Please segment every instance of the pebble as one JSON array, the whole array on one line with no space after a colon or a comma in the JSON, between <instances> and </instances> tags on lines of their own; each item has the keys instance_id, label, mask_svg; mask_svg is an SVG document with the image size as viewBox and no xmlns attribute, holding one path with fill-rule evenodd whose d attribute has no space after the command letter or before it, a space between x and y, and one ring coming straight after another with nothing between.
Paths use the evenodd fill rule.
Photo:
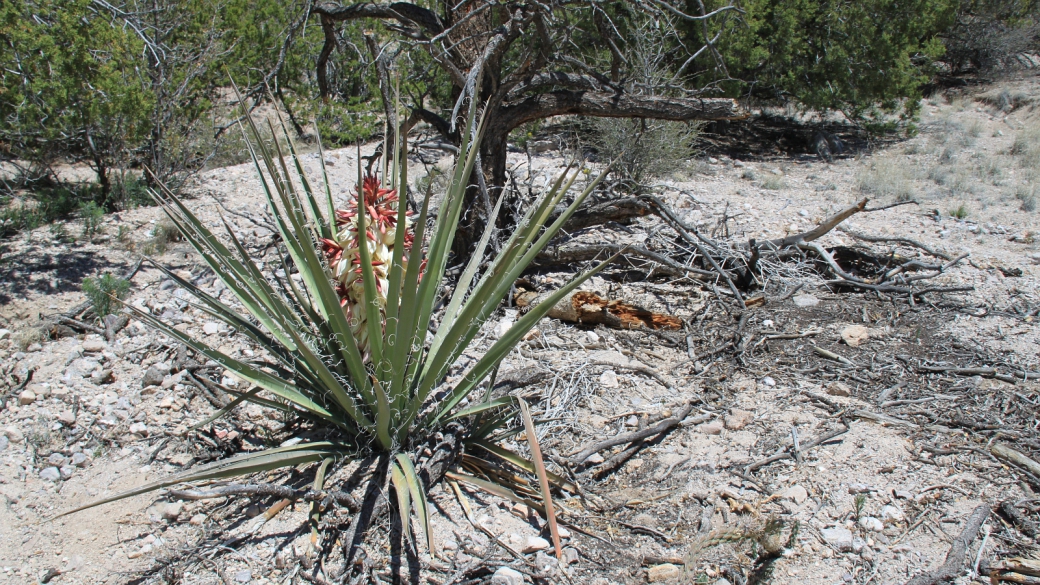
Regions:
<instances>
[{"instance_id":1,"label":"pebble","mask_svg":"<svg viewBox=\"0 0 1040 585\"><path fill-rule=\"evenodd\" d=\"M677 581L681 576L681 571L679 567L673 564L666 564L668 563L654 566L647 569L647 581L652 583L657 582Z\"/></svg>"},{"instance_id":2,"label":"pebble","mask_svg":"<svg viewBox=\"0 0 1040 585\"><path fill-rule=\"evenodd\" d=\"M59 412L57 416L58 421L68 426L73 426L76 422L76 416L74 412L70 410L64 410Z\"/></svg>"},{"instance_id":3,"label":"pebble","mask_svg":"<svg viewBox=\"0 0 1040 585\"><path fill-rule=\"evenodd\" d=\"M219 325L214 322L208 322L203 325L203 332L207 335L216 335L219 331Z\"/></svg>"},{"instance_id":4,"label":"pebble","mask_svg":"<svg viewBox=\"0 0 1040 585\"><path fill-rule=\"evenodd\" d=\"M16 427L12 426L8 426L3 429L3 434L13 443L20 443L24 440L24 436L22 432Z\"/></svg>"},{"instance_id":5,"label":"pebble","mask_svg":"<svg viewBox=\"0 0 1040 585\"><path fill-rule=\"evenodd\" d=\"M593 465L597 465L603 463L605 459L598 453L594 453L587 458L584 462Z\"/></svg>"},{"instance_id":6,"label":"pebble","mask_svg":"<svg viewBox=\"0 0 1040 585\"><path fill-rule=\"evenodd\" d=\"M97 353L104 351L106 349L106 345L104 341L93 339L87 339L82 344L82 348L84 352Z\"/></svg>"},{"instance_id":7,"label":"pebble","mask_svg":"<svg viewBox=\"0 0 1040 585\"><path fill-rule=\"evenodd\" d=\"M154 366L152 366L146 370L142 378L142 387L157 386L161 385L165 377L165 372Z\"/></svg>"},{"instance_id":8,"label":"pebble","mask_svg":"<svg viewBox=\"0 0 1040 585\"><path fill-rule=\"evenodd\" d=\"M64 465L59 470L62 479L67 480L72 477L76 470L76 468L69 465Z\"/></svg>"},{"instance_id":9,"label":"pebble","mask_svg":"<svg viewBox=\"0 0 1040 585\"><path fill-rule=\"evenodd\" d=\"M729 415L725 417L725 428L732 430L738 430L742 429L754 420L754 414L748 411L737 409L731 409Z\"/></svg>"},{"instance_id":10,"label":"pebble","mask_svg":"<svg viewBox=\"0 0 1040 585\"><path fill-rule=\"evenodd\" d=\"M522 551L524 554L540 551L549 548L550 544L546 539L536 536L529 536L525 541Z\"/></svg>"},{"instance_id":11,"label":"pebble","mask_svg":"<svg viewBox=\"0 0 1040 585\"><path fill-rule=\"evenodd\" d=\"M568 547L568 548L563 549L563 562L567 565L577 563L579 560L579 555L577 550L573 548Z\"/></svg>"},{"instance_id":12,"label":"pebble","mask_svg":"<svg viewBox=\"0 0 1040 585\"><path fill-rule=\"evenodd\" d=\"M852 550L853 544L853 535L849 529L838 527L826 528L820 531L821 535L828 544L833 547L842 552L847 552Z\"/></svg>"},{"instance_id":13,"label":"pebble","mask_svg":"<svg viewBox=\"0 0 1040 585\"><path fill-rule=\"evenodd\" d=\"M164 520L176 521L183 511L183 502L171 502L164 505L161 510L161 515Z\"/></svg>"},{"instance_id":14,"label":"pebble","mask_svg":"<svg viewBox=\"0 0 1040 585\"><path fill-rule=\"evenodd\" d=\"M851 389L846 385L840 382L835 381L828 384L825 389L827 393L832 396L843 397L851 397Z\"/></svg>"},{"instance_id":15,"label":"pebble","mask_svg":"<svg viewBox=\"0 0 1040 585\"><path fill-rule=\"evenodd\" d=\"M803 308L811 307L815 306L819 304L819 299L813 295L806 294L802 295L795 295L792 299L795 306Z\"/></svg>"},{"instance_id":16,"label":"pebble","mask_svg":"<svg viewBox=\"0 0 1040 585\"><path fill-rule=\"evenodd\" d=\"M9 339L11 335L11 331L7 329L0 329L0 340L4 340Z\"/></svg>"},{"instance_id":17,"label":"pebble","mask_svg":"<svg viewBox=\"0 0 1040 585\"><path fill-rule=\"evenodd\" d=\"M884 525L881 520L873 517L864 517L859 520L859 525L864 529L869 531L878 532L882 531L884 529Z\"/></svg>"},{"instance_id":18,"label":"pebble","mask_svg":"<svg viewBox=\"0 0 1040 585\"><path fill-rule=\"evenodd\" d=\"M60 467L64 465L68 462L68 458L60 453L53 453L47 458L47 462L51 465L56 467Z\"/></svg>"},{"instance_id":19,"label":"pebble","mask_svg":"<svg viewBox=\"0 0 1040 585\"><path fill-rule=\"evenodd\" d=\"M619 382L616 373L612 370L605 370L600 376L599 380L600 384L604 387L611 388L615 388L619 387Z\"/></svg>"},{"instance_id":20,"label":"pebble","mask_svg":"<svg viewBox=\"0 0 1040 585\"><path fill-rule=\"evenodd\" d=\"M774 387L776 384L775 380L769 376L764 376L760 381L761 384L768 387Z\"/></svg>"},{"instance_id":21,"label":"pebble","mask_svg":"<svg viewBox=\"0 0 1040 585\"><path fill-rule=\"evenodd\" d=\"M503 566L496 570L491 579L491 585L522 585L524 581L524 577L523 574L511 568Z\"/></svg>"},{"instance_id":22,"label":"pebble","mask_svg":"<svg viewBox=\"0 0 1040 585\"><path fill-rule=\"evenodd\" d=\"M234 580L239 583L247 583L252 579L252 574L250 569L245 569L235 573Z\"/></svg>"},{"instance_id":23,"label":"pebble","mask_svg":"<svg viewBox=\"0 0 1040 585\"><path fill-rule=\"evenodd\" d=\"M33 403L36 399L36 394L31 390L27 389L22 391L19 395L19 405L25 406Z\"/></svg>"},{"instance_id":24,"label":"pebble","mask_svg":"<svg viewBox=\"0 0 1040 585\"><path fill-rule=\"evenodd\" d=\"M886 523L899 523L905 521L905 516L899 508L891 505L886 505L881 510L880 516L882 521Z\"/></svg>"},{"instance_id":25,"label":"pebble","mask_svg":"<svg viewBox=\"0 0 1040 585\"><path fill-rule=\"evenodd\" d=\"M0 434L0 451L2 451L6 450L10 443L10 440L6 437L8 436L4 435Z\"/></svg>"},{"instance_id":26,"label":"pebble","mask_svg":"<svg viewBox=\"0 0 1040 585\"><path fill-rule=\"evenodd\" d=\"M130 434L134 434L146 436L148 433L148 429L146 424L139 422L130 425L129 430Z\"/></svg>"},{"instance_id":27,"label":"pebble","mask_svg":"<svg viewBox=\"0 0 1040 585\"><path fill-rule=\"evenodd\" d=\"M204 524L207 518L205 514L197 514L192 516L188 523L194 526L200 526Z\"/></svg>"},{"instance_id":28,"label":"pebble","mask_svg":"<svg viewBox=\"0 0 1040 585\"><path fill-rule=\"evenodd\" d=\"M721 435L724 427L723 423L717 420L698 425L696 428L699 432L709 435Z\"/></svg>"},{"instance_id":29,"label":"pebble","mask_svg":"<svg viewBox=\"0 0 1040 585\"><path fill-rule=\"evenodd\" d=\"M790 487L783 493L783 497L794 502L799 505L805 502L808 497L808 493L806 489L798 484Z\"/></svg>"},{"instance_id":30,"label":"pebble","mask_svg":"<svg viewBox=\"0 0 1040 585\"><path fill-rule=\"evenodd\" d=\"M867 340L870 335L869 331L864 325L851 325L844 328L841 332L841 337L849 347L857 347Z\"/></svg>"},{"instance_id":31,"label":"pebble","mask_svg":"<svg viewBox=\"0 0 1040 585\"><path fill-rule=\"evenodd\" d=\"M60 470L56 467L48 467L41 470L39 473L39 478L45 481L56 482L61 479L61 475Z\"/></svg>"},{"instance_id":32,"label":"pebble","mask_svg":"<svg viewBox=\"0 0 1040 585\"><path fill-rule=\"evenodd\" d=\"M79 467L85 467L89 463L89 459L87 455L81 452L77 452L72 454L71 461L72 465Z\"/></svg>"}]
</instances>

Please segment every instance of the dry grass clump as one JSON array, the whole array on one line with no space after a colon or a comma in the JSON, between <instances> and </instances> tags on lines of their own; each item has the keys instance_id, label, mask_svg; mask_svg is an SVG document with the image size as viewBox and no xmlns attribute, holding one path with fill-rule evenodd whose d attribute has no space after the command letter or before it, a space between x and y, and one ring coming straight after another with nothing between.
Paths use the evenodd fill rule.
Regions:
<instances>
[{"instance_id":1,"label":"dry grass clump","mask_svg":"<svg viewBox=\"0 0 1040 585\"><path fill-rule=\"evenodd\" d=\"M165 253L169 244L184 240L183 236L175 224L170 219L162 219L156 223L151 232L151 237L144 247L145 254L154 254L161 255Z\"/></svg>"},{"instance_id":2,"label":"dry grass clump","mask_svg":"<svg viewBox=\"0 0 1040 585\"><path fill-rule=\"evenodd\" d=\"M892 198L898 201L906 201L914 198L915 192L912 182L912 174L904 162L890 158L879 158L871 163L856 176L857 187L863 192L875 195L882 198Z\"/></svg>"},{"instance_id":3,"label":"dry grass clump","mask_svg":"<svg viewBox=\"0 0 1040 585\"><path fill-rule=\"evenodd\" d=\"M1021 89L1010 90L1002 88L996 88L976 96L977 100L982 102L1003 112L1011 112L1022 107L1033 106L1040 103L1040 99Z\"/></svg>"},{"instance_id":4,"label":"dry grass clump","mask_svg":"<svg viewBox=\"0 0 1040 585\"><path fill-rule=\"evenodd\" d=\"M1018 159L1021 166L1028 168L1036 168L1040 163L1040 123L1034 121L1033 123L1016 133L1010 152L1014 156Z\"/></svg>"},{"instance_id":5,"label":"dry grass clump","mask_svg":"<svg viewBox=\"0 0 1040 585\"><path fill-rule=\"evenodd\" d=\"M781 175L770 174L763 180L761 185L763 189L772 190L780 190L784 189L788 186Z\"/></svg>"},{"instance_id":6,"label":"dry grass clump","mask_svg":"<svg viewBox=\"0 0 1040 585\"><path fill-rule=\"evenodd\" d=\"M1034 212L1037 208L1037 189L1035 185L1019 185L1015 194L1015 198L1020 201L1020 210L1024 212Z\"/></svg>"}]
</instances>

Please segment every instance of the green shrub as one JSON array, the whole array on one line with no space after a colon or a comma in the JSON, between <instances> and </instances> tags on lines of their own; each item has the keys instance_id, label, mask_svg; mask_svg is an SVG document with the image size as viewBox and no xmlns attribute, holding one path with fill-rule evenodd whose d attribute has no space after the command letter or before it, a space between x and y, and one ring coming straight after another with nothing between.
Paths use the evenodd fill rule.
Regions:
<instances>
[{"instance_id":1,"label":"green shrub","mask_svg":"<svg viewBox=\"0 0 1040 585\"><path fill-rule=\"evenodd\" d=\"M83 222L83 237L88 239L92 238L100 232L102 223L104 219L104 209L100 207L97 203L91 201L80 204L79 211L80 218Z\"/></svg>"},{"instance_id":2,"label":"green shrub","mask_svg":"<svg viewBox=\"0 0 1040 585\"><path fill-rule=\"evenodd\" d=\"M967 218L969 214L969 212L965 204L961 204L960 206L950 211L950 216L960 220Z\"/></svg>"},{"instance_id":3,"label":"green shrub","mask_svg":"<svg viewBox=\"0 0 1040 585\"><path fill-rule=\"evenodd\" d=\"M642 119L595 118L586 122L590 144L604 160L615 161L613 175L631 192L641 192L647 188L651 180L669 175L685 168L689 159L693 156L701 124Z\"/></svg>"},{"instance_id":4,"label":"green shrub","mask_svg":"<svg viewBox=\"0 0 1040 585\"><path fill-rule=\"evenodd\" d=\"M480 141L468 140L475 126L475 106L471 108L458 161L431 227L426 226L432 193L428 193L414 222L397 196L396 183L406 177L406 157L397 157L386 186L370 175L342 211L334 209L332 192L316 190L286 169L304 168L290 143L288 160L268 149L251 121L247 122L266 171L276 180L263 183L264 194L288 255L287 279L262 271L231 231L219 238L166 188L155 197L188 241L243 306L237 312L166 268L159 268L193 295L200 307L261 347L265 360L239 361L149 314L127 306L135 316L252 385L249 391L228 390L238 401L249 401L298 420L304 439L299 444L249 452L176 474L88 505L82 509L190 481L202 481L317 463L313 487L319 491L341 466L375 453L388 464L369 479L382 490L389 474L404 532L409 533L411 505L430 538L426 492L441 475L424 484L414 465L447 435L459 438L450 462L464 450L495 460L496 472L475 460L439 473L489 491L525 488L499 475L500 464L525 475L536 471L540 479L574 491L564 479L545 472L536 456L529 460L499 445L514 434L508 423L521 416L534 454L535 430L525 403L515 397L474 394L518 343L556 303L605 266L605 262L569 282L523 316L475 362L464 356L520 275L600 183L602 175L578 195L569 196L570 187L583 173L576 169L539 197L528 216L488 265L484 260L494 220L468 262L445 305L441 304L450 251L464 206L467 181L475 166ZM542 490L544 509L553 527L553 510L548 490ZM567 198L564 213L549 226L546 218ZM437 320L437 332L427 341L432 321ZM460 378L453 375L464 362L467 369ZM315 501L313 517L318 520L322 510Z\"/></svg>"},{"instance_id":5,"label":"green shrub","mask_svg":"<svg viewBox=\"0 0 1040 585\"><path fill-rule=\"evenodd\" d=\"M92 305L95 315L99 318L103 318L107 315L114 313L118 305L117 300L122 300L129 294L130 286L129 281L107 274L97 278L85 278L82 284L82 290Z\"/></svg>"}]
</instances>

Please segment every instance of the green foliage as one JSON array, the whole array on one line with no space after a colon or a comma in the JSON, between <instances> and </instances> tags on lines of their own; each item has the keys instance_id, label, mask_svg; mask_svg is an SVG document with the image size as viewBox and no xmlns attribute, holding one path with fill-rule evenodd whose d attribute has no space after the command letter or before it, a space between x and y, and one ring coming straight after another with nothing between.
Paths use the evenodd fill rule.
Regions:
<instances>
[{"instance_id":1,"label":"green foliage","mask_svg":"<svg viewBox=\"0 0 1040 585\"><path fill-rule=\"evenodd\" d=\"M700 128L700 124L657 120L639 119L594 118L587 122L591 143L603 160L614 161L614 176L633 192L645 190L652 179L667 176L684 169L693 155Z\"/></svg>"},{"instance_id":2,"label":"green foliage","mask_svg":"<svg viewBox=\"0 0 1040 585\"><path fill-rule=\"evenodd\" d=\"M59 157L68 156L88 162L101 174L126 155L127 147L138 144L151 130L148 117L153 97L140 78L139 68L143 45L133 32L98 10L90 0L31 0L24 2L5 2L0 5L0 62L6 64L0 71L0 140L15 156L31 162L30 179L48 177L50 165Z\"/></svg>"},{"instance_id":3,"label":"green foliage","mask_svg":"<svg viewBox=\"0 0 1040 585\"><path fill-rule=\"evenodd\" d=\"M384 191L374 176L365 180L364 202L355 201L354 214L336 212L327 175L320 186L309 182L291 142L286 157L276 143L269 146L248 117L257 169L264 168L273 181L263 181L264 195L289 257L283 279L264 273L228 227L227 238L218 237L166 188L155 196L165 213L245 309L242 314L166 268L159 269L195 297L200 307L261 347L266 361L239 361L147 313L128 307L135 316L255 386L247 392L229 391L236 399L209 419L214 420L245 400L298 417L320 440L244 454L159 480L87 506L98 505L187 481L225 478L299 464L346 459L374 451L393 457L392 478L404 526L411 501L429 533L424 491L409 455L452 421L470 425L467 437L523 469L531 463L495 445L503 426L517 413L511 397L468 402L470 396L555 303L605 266L606 262L574 279L521 318L453 383L442 386L518 278L599 183L602 176L569 202L561 216L547 227L547 218L563 202L581 171L562 174L550 190L541 196L486 270L480 271L493 228L487 229L443 309L439 309L452 244L462 211L468 179L475 165L482 128L474 132L475 107L470 112L458 163L429 230L426 226L432 193L428 191L415 224L414 243L409 243L407 205L397 205L393 217L387 207L407 180L406 157L396 156ZM493 490L484 480L458 472L454 477ZM365 243L336 243L353 229ZM341 304L347 294L363 294L360 302ZM427 344L427 332L436 317L438 331ZM326 465L320 466L315 484L322 486ZM345 274L348 282L339 289L332 284ZM370 229L382 237L365 238Z\"/></svg>"},{"instance_id":4,"label":"green foliage","mask_svg":"<svg viewBox=\"0 0 1040 585\"><path fill-rule=\"evenodd\" d=\"M708 35L721 34L716 45L727 66L726 73L715 69L710 55L704 55L690 71L704 71L692 76L697 86L718 81L728 94L735 96L746 94L773 100L794 100L806 108L842 111L852 119L872 123L877 130L886 126L882 113L900 112L905 120L916 114L922 84L929 79L931 62L944 52L938 35L951 24L957 5L956 0L794 0L747 0L739 4L744 13L740 20L734 15L707 21ZM695 47L703 43L704 31L699 22L687 25L689 40ZM704 3L708 10L718 9L726 3L716 0ZM695 2L688 1L688 9L696 11Z\"/></svg>"},{"instance_id":5,"label":"green foliage","mask_svg":"<svg viewBox=\"0 0 1040 585\"><path fill-rule=\"evenodd\" d=\"M79 206L79 214L80 218L83 222L83 237L88 239L92 238L100 232L102 222L104 218L104 209L92 201L83 203Z\"/></svg>"},{"instance_id":6,"label":"green foliage","mask_svg":"<svg viewBox=\"0 0 1040 585\"><path fill-rule=\"evenodd\" d=\"M950 216L960 220L968 218L969 212L965 204L961 204L960 206L950 211Z\"/></svg>"},{"instance_id":7,"label":"green foliage","mask_svg":"<svg viewBox=\"0 0 1040 585\"><path fill-rule=\"evenodd\" d=\"M102 318L115 312L114 310L118 305L117 300L122 300L128 295L130 288L129 281L107 274L97 278L85 278L82 284L82 290L90 302L97 317Z\"/></svg>"}]
</instances>

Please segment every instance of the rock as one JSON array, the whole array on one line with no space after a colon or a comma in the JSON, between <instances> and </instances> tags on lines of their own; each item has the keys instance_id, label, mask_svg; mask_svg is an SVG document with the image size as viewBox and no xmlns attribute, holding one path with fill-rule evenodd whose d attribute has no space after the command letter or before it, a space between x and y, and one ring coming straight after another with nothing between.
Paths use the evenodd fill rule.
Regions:
<instances>
[{"instance_id":1,"label":"rock","mask_svg":"<svg viewBox=\"0 0 1040 585\"><path fill-rule=\"evenodd\" d=\"M535 556L535 565L541 574L550 574L556 571L559 567L559 562L555 557L547 555L544 551L538 551Z\"/></svg>"},{"instance_id":2,"label":"rock","mask_svg":"<svg viewBox=\"0 0 1040 585\"><path fill-rule=\"evenodd\" d=\"M62 479L67 480L72 477L76 470L74 466L64 465L59 470Z\"/></svg>"},{"instance_id":3,"label":"rock","mask_svg":"<svg viewBox=\"0 0 1040 585\"><path fill-rule=\"evenodd\" d=\"M525 554L544 550L550 547L550 543L546 539L536 536L528 536L521 551Z\"/></svg>"},{"instance_id":4,"label":"rock","mask_svg":"<svg viewBox=\"0 0 1040 585\"><path fill-rule=\"evenodd\" d=\"M194 526L200 526L204 524L207 518L206 514L194 514L189 521L190 524Z\"/></svg>"},{"instance_id":5,"label":"rock","mask_svg":"<svg viewBox=\"0 0 1040 585\"><path fill-rule=\"evenodd\" d=\"M214 322L208 322L203 325L203 333L207 335L214 335L218 333L220 329L218 324Z\"/></svg>"},{"instance_id":6,"label":"rock","mask_svg":"<svg viewBox=\"0 0 1040 585\"><path fill-rule=\"evenodd\" d=\"M68 458L60 453L52 453L47 459L47 461L51 466L60 467L64 465L68 462Z\"/></svg>"},{"instance_id":7,"label":"rock","mask_svg":"<svg viewBox=\"0 0 1040 585\"><path fill-rule=\"evenodd\" d=\"M652 583L659 582L665 582L678 580L682 574L681 569L676 565L668 563L654 566L647 569L647 580Z\"/></svg>"},{"instance_id":8,"label":"rock","mask_svg":"<svg viewBox=\"0 0 1040 585\"><path fill-rule=\"evenodd\" d=\"M881 519L884 523L900 523L905 520L905 516L899 508L891 505L887 505L882 508L880 513Z\"/></svg>"},{"instance_id":9,"label":"rock","mask_svg":"<svg viewBox=\"0 0 1040 585\"><path fill-rule=\"evenodd\" d=\"M75 413L71 410L66 409L59 412L57 416L57 420L67 426L74 426L76 422L76 417Z\"/></svg>"},{"instance_id":10,"label":"rock","mask_svg":"<svg viewBox=\"0 0 1040 585\"><path fill-rule=\"evenodd\" d=\"M878 490L874 487L866 484L860 483L854 483L849 485L848 489L848 493L852 495L859 494L863 493L864 494L872 493Z\"/></svg>"},{"instance_id":11,"label":"rock","mask_svg":"<svg viewBox=\"0 0 1040 585\"><path fill-rule=\"evenodd\" d=\"M799 485L793 485L783 492L783 497L794 502L799 505L803 504L808 497L808 493L806 489Z\"/></svg>"},{"instance_id":12,"label":"rock","mask_svg":"<svg viewBox=\"0 0 1040 585\"><path fill-rule=\"evenodd\" d=\"M776 384L775 380L769 376L764 376L760 381L761 384L767 387L774 387Z\"/></svg>"},{"instance_id":13,"label":"rock","mask_svg":"<svg viewBox=\"0 0 1040 585\"><path fill-rule=\"evenodd\" d=\"M864 517L859 520L859 525L865 530L875 532L879 532L884 529L884 525L882 521L873 517Z\"/></svg>"},{"instance_id":14,"label":"rock","mask_svg":"<svg viewBox=\"0 0 1040 585\"><path fill-rule=\"evenodd\" d=\"M161 385L165 377L165 373L160 369L154 366L147 369L142 378L142 387L157 386Z\"/></svg>"},{"instance_id":15,"label":"rock","mask_svg":"<svg viewBox=\"0 0 1040 585\"><path fill-rule=\"evenodd\" d=\"M598 453L594 453L587 458L584 462L585 463L593 465L597 465L602 463L606 460Z\"/></svg>"},{"instance_id":16,"label":"rock","mask_svg":"<svg viewBox=\"0 0 1040 585\"><path fill-rule=\"evenodd\" d=\"M511 568L503 566L496 570L491 579L491 585L522 585L524 581L524 577L523 574Z\"/></svg>"},{"instance_id":17,"label":"rock","mask_svg":"<svg viewBox=\"0 0 1040 585\"><path fill-rule=\"evenodd\" d=\"M61 475L60 470L56 467L48 467L43 469L39 472L39 476L41 480L53 482L57 482L61 479Z\"/></svg>"},{"instance_id":18,"label":"rock","mask_svg":"<svg viewBox=\"0 0 1040 585\"><path fill-rule=\"evenodd\" d=\"M866 547L866 542L862 538L858 537L854 537L852 544L852 552L859 554L863 552Z\"/></svg>"},{"instance_id":19,"label":"rock","mask_svg":"<svg viewBox=\"0 0 1040 585\"><path fill-rule=\"evenodd\" d=\"M106 349L106 345L103 341L94 339L85 340L82 344L82 348L84 352L97 353L104 351Z\"/></svg>"},{"instance_id":20,"label":"rock","mask_svg":"<svg viewBox=\"0 0 1040 585\"><path fill-rule=\"evenodd\" d=\"M24 440L24 436L22 432L16 427L12 426L8 426L3 429L3 434L13 443L20 443Z\"/></svg>"},{"instance_id":21,"label":"rock","mask_svg":"<svg viewBox=\"0 0 1040 585\"><path fill-rule=\"evenodd\" d=\"M722 422L716 420L698 425L696 428L701 433L709 435L719 435L722 433L724 426Z\"/></svg>"},{"instance_id":22,"label":"rock","mask_svg":"<svg viewBox=\"0 0 1040 585\"><path fill-rule=\"evenodd\" d=\"M803 308L813 307L819 304L819 299L812 295L804 294L802 295L795 295L792 299L795 306Z\"/></svg>"},{"instance_id":23,"label":"rock","mask_svg":"<svg viewBox=\"0 0 1040 585\"><path fill-rule=\"evenodd\" d=\"M569 529L561 525L557 527L558 536L562 539L569 539L572 535Z\"/></svg>"},{"instance_id":24,"label":"rock","mask_svg":"<svg viewBox=\"0 0 1040 585\"><path fill-rule=\"evenodd\" d=\"M245 569L235 573L234 580L239 583L249 583L252 577L251 569Z\"/></svg>"},{"instance_id":25,"label":"rock","mask_svg":"<svg viewBox=\"0 0 1040 585\"><path fill-rule=\"evenodd\" d=\"M568 547L568 548L563 549L563 561L566 565L577 563L579 560L579 555L577 550L573 548Z\"/></svg>"},{"instance_id":26,"label":"rock","mask_svg":"<svg viewBox=\"0 0 1040 585\"><path fill-rule=\"evenodd\" d=\"M857 347L869 338L869 331L864 325L851 325L844 328L840 334L845 343L851 347Z\"/></svg>"},{"instance_id":27,"label":"rock","mask_svg":"<svg viewBox=\"0 0 1040 585\"><path fill-rule=\"evenodd\" d=\"M0 434L0 452L6 450L10 443L10 441L6 435Z\"/></svg>"},{"instance_id":28,"label":"rock","mask_svg":"<svg viewBox=\"0 0 1040 585\"><path fill-rule=\"evenodd\" d=\"M602 386L608 388L615 388L619 387L619 382L616 373L612 370L606 370L599 376L599 381Z\"/></svg>"},{"instance_id":29,"label":"rock","mask_svg":"<svg viewBox=\"0 0 1040 585\"><path fill-rule=\"evenodd\" d=\"M913 498L913 494L911 492L904 490L894 490L893 495L898 499L906 499L908 500Z\"/></svg>"},{"instance_id":30,"label":"rock","mask_svg":"<svg viewBox=\"0 0 1040 585\"><path fill-rule=\"evenodd\" d=\"M851 396L851 389L843 383L835 381L828 384L825 389L827 394L839 397L847 397Z\"/></svg>"},{"instance_id":31,"label":"rock","mask_svg":"<svg viewBox=\"0 0 1040 585\"><path fill-rule=\"evenodd\" d=\"M828 528L820 530L821 535L829 545L842 552L847 552L852 550L853 542L853 536L850 530L840 527Z\"/></svg>"},{"instance_id":32,"label":"rock","mask_svg":"<svg viewBox=\"0 0 1040 585\"><path fill-rule=\"evenodd\" d=\"M748 411L737 409L731 409L729 415L725 417L725 428L732 430L741 430L748 424L754 420L754 414Z\"/></svg>"},{"instance_id":33,"label":"rock","mask_svg":"<svg viewBox=\"0 0 1040 585\"><path fill-rule=\"evenodd\" d=\"M95 370L91 375L91 380L96 384L108 384L114 382L114 372L110 369L104 369L102 370Z\"/></svg>"},{"instance_id":34,"label":"rock","mask_svg":"<svg viewBox=\"0 0 1040 585\"><path fill-rule=\"evenodd\" d=\"M72 465L79 467L85 467L89 463L89 459L86 454L81 452L77 452L72 454L71 461Z\"/></svg>"},{"instance_id":35,"label":"rock","mask_svg":"<svg viewBox=\"0 0 1040 585\"><path fill-rule=\"evenodd\" d=\"M18 397L19 405L28 405L33 403L37 399L36 394L32 390L26 389L21 392Z\"/></svg>"},{"instance_id":36,"label":"rock","mask_svg":"<svg viewBox=\"0 0 1040 585\"><path fill-rule=\"evenodd\" d=\"M130 433L145 436L147 436L148 433L148 429L146 424L139 422L130 425L129 430Z\"/></svg>"},{"instance_id":37,"label":"rock","mask_svg":"<svg viewBox=\"0 0 1040 585\"><path fill-rule=\"evenodd\" d=\"M160 512L163 519L171 521L176 521L183 511L183 502L171 502L166 504L162 507Z\"/></svg>"},{"instance_id":38,"label":"rock","mask_svg":"<svg viewBox=\"0 0 1040 585\"><path fill-rule=\"evenodd\" d=\"M11 331L7 329L0 329L0 340L5 340L10 338L11 336Z\"/></svg>"}]
</instances>

